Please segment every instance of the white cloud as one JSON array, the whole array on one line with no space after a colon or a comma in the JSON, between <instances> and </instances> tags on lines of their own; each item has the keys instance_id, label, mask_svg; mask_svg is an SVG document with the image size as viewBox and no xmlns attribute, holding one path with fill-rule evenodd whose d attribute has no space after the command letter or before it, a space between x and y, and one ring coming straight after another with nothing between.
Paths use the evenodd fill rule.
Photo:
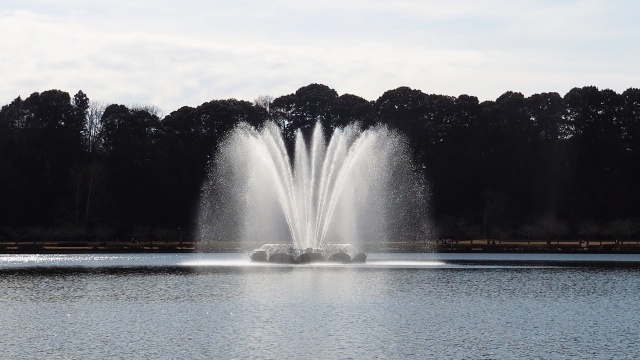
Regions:
<instances>
[{"instance_id":1,"label":"white cloud","mask_svg":"<svg viewBox=\"0 0 640 360\"><path fill-rule=\"evenodd\" d=\"M630 3L595 1L408 1L324 1L315 3L287 1L196 1L170 2L144 0L136 1L10 1L0 16L0 59L3 71L0 104L6 104L19 95L56 88L72 93L80 89L96 100L129 104L154 104L169 112L183 105L196 106L208 100L234 97L249 101L262 94L284 95L312 82L324 83L342 93L351 93L374 100L387 90L407 85L431 93L475 95L482 99L495 99L507 89L527 93L556 91L562 94L575 86L592 85L622 91L628 87L640 85L640 71L634 63L640 53L635 41L640 31L634 20L640 6Z\"/></svg>"}]
</instances>

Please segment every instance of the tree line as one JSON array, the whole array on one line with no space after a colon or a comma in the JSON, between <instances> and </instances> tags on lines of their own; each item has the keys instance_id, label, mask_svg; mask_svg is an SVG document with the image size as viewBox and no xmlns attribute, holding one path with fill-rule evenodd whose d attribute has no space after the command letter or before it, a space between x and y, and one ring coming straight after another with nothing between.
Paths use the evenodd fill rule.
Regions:
<instances>
[{"instance_id":1,"label":"tree line","mask_svg":"<svg viewBox=\"0 0 640 360\"><path fill-rule=\"evenodd\" d=\"M20 96L0 109L0 241L84 239L107 241L138 239L192 239L201 187L218 144L236 124L243 121L259 127L264 121L275 121L290 141L298 128L307 133L317 121L322 121L329 136L331 130L357 120L364 129L380 122L407 135L417 170L423 172L429 186L430 216L440 238L471 239L483 238L574 239L638 238L640 231L640 89L630 88L622 93L590 86L573 89L563 96L552 92L526 96L517 92L506 92L494 101L479 101L475 96L463 95L456 97L426 93L406 87L389 90L373 102L352 94L341 94L322 84L309 84L290 94L277 97L262 96L252 102L233 99L208 101L196 107L184 106L164 116L154 106L130 106L92 102L82 90L73 95L56 89L35 93L23 100Z\"/></svg>"}]
</instances>

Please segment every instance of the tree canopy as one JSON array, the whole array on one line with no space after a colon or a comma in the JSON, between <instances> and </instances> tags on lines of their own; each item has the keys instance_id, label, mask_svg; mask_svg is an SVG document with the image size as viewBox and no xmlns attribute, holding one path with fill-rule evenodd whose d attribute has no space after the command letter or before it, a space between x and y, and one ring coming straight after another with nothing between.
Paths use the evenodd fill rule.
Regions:
<instances>
[{"instance_id":1,"label":"tree canopy","mask_svg":"<svg viewBox=\"0 0 640 360\"><path fill-rule=\"evenodd\" d=\"M456 97L426 93L405 86L387 91L373 102L352 94L340 94L324 84L309 84L288 95L261 97L252 103L235 99L212 100L195 107L182 107L161 118L153 108L94 103L82 90L72 96L62 90L50 90L17 98L0 109L0 239L30 238L43 229L65 229L65 236L90 237L113 240L143 233L148 237L163 231L191 238L201 188L217 146L240 121L259 126L267 121L275 121L290 141L299 128L306 134L320 120L328 131L355 121L365 128L381 123L406 135L418 171L422 172L430 188L430 213L442 238L613 237L625 232L629 236L640 236L640 189L640 89L631 88L621 93L589 86L571 89L564 97L554 92L526 95L508 90L494 101L481 101L467 94Z\"/></svg>"}]
</instances>

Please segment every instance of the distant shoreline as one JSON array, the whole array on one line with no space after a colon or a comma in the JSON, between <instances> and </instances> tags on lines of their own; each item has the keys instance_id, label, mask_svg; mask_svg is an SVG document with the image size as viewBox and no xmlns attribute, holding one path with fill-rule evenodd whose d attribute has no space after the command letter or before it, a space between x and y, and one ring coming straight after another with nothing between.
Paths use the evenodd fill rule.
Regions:
<instances>
[{"instance_id":1,"label":"distant shoreline","mask_svg":"<svg viewBox=\"0 0 640 360\"><path fill-rule=\"evenodd\" d=\"M385 248L378 249L384 252L422 252L424 248L429 248L430 252L449 253L568 253L617 253L640 254L640 240L629 240L625 241L607 240L515 240L478 239L474 240L441 240L423 243L415 243L405 242L391 243Z\"/></svg>"},{"instance_id":2,"label":"distant shoreline","mask_svg":"<svg viewBox=\"0 0 640 360\"><path fill-rule=\"evenodd\" d=\"M73 254L96 253L188 253L195 252L196 248L195 243L191 242L84 242L53 242L49 241L43 242L23 242L19 241L17 242L0 242L0 254Z\"/></svg>"},{"instance_id":3,"label":"distant shoreline","mask_svg":"<svg viewBox=\"0 0 640 360\"><path fill-rule=\"evenodd\" d=\"M387 253L520 253L613 253L640 254L640 240L620 241L609 240L605 241L565 240L482 240L443 240L420 242L389 242L373 245L362 245L362 251L374 253L378 252ZM0 242L0 254L80 254L103 253L177 253L212 252L228 253L233 252L245 252L260 246L260 243L250 244L240 244L233 242L218 242L210 244L205 248L200 247L194 242L170 242L164 241L152 242L34 242Z\"/></svg>"}]
</instances>

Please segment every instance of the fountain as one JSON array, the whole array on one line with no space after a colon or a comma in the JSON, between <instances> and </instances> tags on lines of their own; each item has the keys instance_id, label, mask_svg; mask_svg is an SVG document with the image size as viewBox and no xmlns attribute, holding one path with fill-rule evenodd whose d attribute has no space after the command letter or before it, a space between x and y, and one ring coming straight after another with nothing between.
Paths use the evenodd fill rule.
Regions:
<instances>
[{"instance_id":1,"label":"fountain","mask_svg":"<svg viewBox=\"0 0 640 360\"><path fill-rule=\"evenodd\" d=\"M285 140L275 123L268 123L259 129L241 122L219 146L202 193L198 223L199 243L218 241L239 241L249 244L264 243L250 254L252 261L292 262L301 263L320 261L351 262L364 262L367 256L356 247L373 248L384 241L411 241L424 236L429 231L426 208L426 187L412 164L405 138L382 125L363 130L357 124L335 129L327 144L323 126L318 122L313 129L309 144L299 129L295 135L293 158L289 156Z\"/></svg>"}]
</instances>

